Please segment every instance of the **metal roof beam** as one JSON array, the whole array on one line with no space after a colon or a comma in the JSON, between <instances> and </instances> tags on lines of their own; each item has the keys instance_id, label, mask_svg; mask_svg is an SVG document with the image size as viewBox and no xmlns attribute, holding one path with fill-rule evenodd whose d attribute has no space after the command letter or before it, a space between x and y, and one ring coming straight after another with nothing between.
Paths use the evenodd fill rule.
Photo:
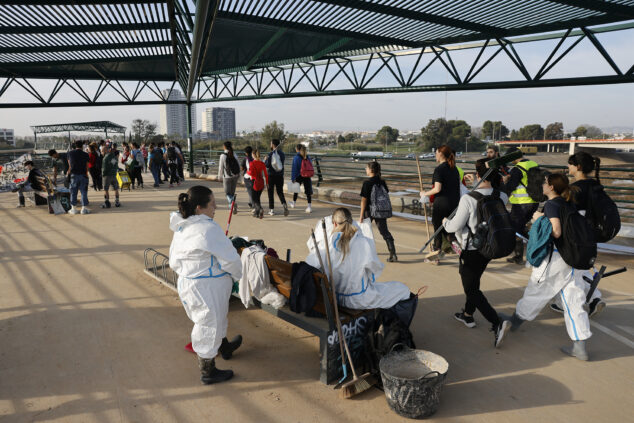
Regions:
<instances>
[{"instance_id":1,"label":"metal roof beam","mask_svg":"<svg viewBox=\"0 0 634 423\"><path fill-rule=\"evenodd\" d=\"M196 10L193 31L190 66L187 86L186 99L189 104L193 91L201 71L211 34L211 30L216 16L218 3L218 0L198 0L196 3Z\"/></svg>"},{"instance_id":2,"label":"metal roof beam","mask_svg":"<svg viewBox=\"0 0 634 423\"><path fill-rule=\"evenodd\" d=\"M314 25L299 23L276 19L255 16L218 10L217 18L244 23L249 22L280 28L287 28L306 32L313 36L317 33L335 35L341 37L346 37L371 43L372 42L382 45L386 44L396 46L418 47L423 43L417 43L407 40L396 38L373 35L373 34L342 30Z\"/></svg>"},{"instance_id":3,"label":"metal roof beam","mask_svg":"<svg viewBox=\"0 0 634 423\"><path fill-rule=\"evenodd\" d=\"M279 28L275 33L260 49L249 61L245 66L247 70L252 67L269 48L289 29L285 28Z\"/></svg>"},{"instance_id":4,"label":"metal roof beam","mask_svg":"<svg viewBox=\"0 0 634 423\"><path fill-rule=\"evenodd\" d=\"M333 5L387 15L448 26L488 34L505 34L506 32L503 28L447 17L428 13L404 9L403 8L390 6L377 3L370 3L365 1L331 0L314 0L320 3Z\"/></svg>"},{"instance_id":5,"label":"metal roof beam","mask_svg":"<svg viewBox=\"0 0 634 423\"><path fill-rule=\"evenodd\" d=\"M61 34L76 33L99 32L133 31L138 30L155 30L170 29L169 22L157 22L153 23L140 23L110 24L106 25L102 24L84 25L61 25L41 26L37 25L19 26L0 26L0 34Z\"/></svg>"},{"instance_id":6,"label":"metal roof beam","mask_svg":"<svg viewBox=\"0 0 634 423\"><path fill-rule=\"evenodd\" d=\"M102 44L88 44L55 46L34 46L12 47L0 47L0 53L34 53L57 52L91 51L100 50L135 49L157 47L164 47L171 46L171 41L159 41L157 42L144 42L124 43Z\"/></svg>"},{"instance_id":7,"label":"metal roof beam","mask_svg":"<svg viewBox=\"0 0 634 423\"><path fill-rule=\"evenodd\" d=\"M618 15L627 19L634 19L634 7L606 1L588 0L547 0L551 2L585 9L608 14Z\"/></svg>"}]
</instances>

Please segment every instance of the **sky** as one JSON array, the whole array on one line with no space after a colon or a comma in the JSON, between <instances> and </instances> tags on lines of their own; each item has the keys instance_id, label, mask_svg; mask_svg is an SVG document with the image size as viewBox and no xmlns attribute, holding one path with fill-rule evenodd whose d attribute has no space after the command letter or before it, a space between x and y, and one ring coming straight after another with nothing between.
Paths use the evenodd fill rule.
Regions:
<instances>
[{"instance_id":1,"label":"sky","mask_svg":"<svg viewBox=\"0 0 634 423\"><path fill-rule=\"evenodd\" d=\"M376 94L306 98L255 100L196 104L199 130L201 110L210 107L235 107L237 131L260 130L266 123L276 120L293 132L305 132L317 130L368 131L376 130L386 124L403 131L420 130L431 118L463 119L476 128L486 120L500 120L510 129L518 129L522 126L537 123L543 126L556 121L563 122L565 130L571 132L580 124L591 124L604 129L619 128L629 131L634 130L634 83L596 86L439 92L425 92L401 94ZM17 136L32 135L29 125L109 120L129 128L132 119L139 118L158 123L160 105L144 106L123 106L56 108L0 109L0 128L14 128ZM554 68L548 77L612 74L612 70L589 41L585 40ZM634 29L598 35L621 69L625 71L634 63ZM532 75L537 71L554 46L555 40L518 45L517 49ZM481 75L479 81L518 79L518 71L504 54L499 54ZM445 83L449 76L437 61L425 75L423 84ZM458 69L467 69L478 50L469 50L454 56ZM25 101L29 98L17 87L11 87L0 101ZM72 91L67 87L59 93L58 101L74 100ZM376 83L390 85L388 73L377 76ZM45 86L47 82L37 81Z\"/></svg>"}]
</instances>

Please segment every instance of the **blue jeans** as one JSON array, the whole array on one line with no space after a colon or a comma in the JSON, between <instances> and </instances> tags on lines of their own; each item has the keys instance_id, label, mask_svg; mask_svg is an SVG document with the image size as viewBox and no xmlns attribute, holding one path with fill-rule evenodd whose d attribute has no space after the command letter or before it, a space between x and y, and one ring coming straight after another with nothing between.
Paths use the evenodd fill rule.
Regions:
<instances>
[{"instance_id":1,"label":"blue jeans","mask_svg":"<svg viewBox=\"0 0 634 423\"><path fill-rule=\"evenodd\" d=\"M71 192L71 205L76 207L77 203L77 196L79 190L81 192L82 206L88 206L88 198L87 194L89 181L87 176L83 175L71 174L70 190Z\"/></svg>"},{"instance_id":2,"label":"blue jeans","mask_svg":"<svg viewBox=\"0 0 634 423\"><path fill-rule=\"evenodd\" d=\"M153 164L151 166L151 172L154 179L154 186L159 186L160 180L161 165Z\"/></svg>"}]
</instances>

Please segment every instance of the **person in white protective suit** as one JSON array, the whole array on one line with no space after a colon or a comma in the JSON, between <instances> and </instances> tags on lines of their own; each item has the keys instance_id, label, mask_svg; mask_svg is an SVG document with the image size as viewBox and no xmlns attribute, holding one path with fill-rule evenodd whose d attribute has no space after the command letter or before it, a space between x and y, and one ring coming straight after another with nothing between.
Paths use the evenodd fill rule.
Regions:
<instances>
[{"instance_id":1,"label":"person in white protective suit","mask_svg":"<svg viewBox=\"0 0 634 423\"><path fill-rule=\"evenodd\" d=\"M560 209L563 201L572 201L572 193L570 189L568 178L562 174L556 173L546 176L543 185L543 191L548 200L545 204L543 213L536 211L533 216L533 223L538 219L548 218L552 226L552 235L555 240L554 249L550 258L545 258L539 266L533 268L529 281L523 296L517 303L515 312L511 318L512 331L516 330L524 320L532 321L544 307L556 296L560 297L563 305L566 328L569 335L573 342L573 346L560 348L563 352L584 361L588 360L588 356L584 342L592 336L588 315L584 308L585 298L583 282L574 276L574 269L564 261L557 249L557 241L562 235L562 226L560 220Z\"/></svg>"},{"instance_id":2,"label":"person in white protective suit","mask_svg":"<svg viewBox=\"0 0 634 423\"><path fill-rule=\"evenodd\" d=\"M172 212L170 218L170 229L175 233L170 248L169 265L178 275L178 293L187 314L194 324L191 335L192 347L197 355L203 384L212 384L230 379L233 375L232 370L218 370L215 365L215 358L219 351L225 360L231 358L232 354L242 343L242 337L239 335L231 341L227 340L226 335L228 323L228 307L234 281L241 278L242 272L240 257L220 226L213 221L216 205L212 191L205 186L195 186L178 196L179 212Z\"/></svg>"},{"instance_id":3,"label":"person in white protective suit","mask_svg":"<svg viewBox=\"0 0 634 423\"><path fill-rule=\"evenodd\" d=\"M384 266L378 258L373 240L364 236L361 229L355 223L349 210L345 208L339 208L334 211L331 219L326 218L328 237L328 243L331 259L334 283L338 304L344 307L355 309L390 308L400 301L410 299L410 289L401 282L375 282L381 273ZM324 237L320 222L314 230L323 262L327 267ZM311 236L308 241L309 254L305 262L314 267L321 268ZM327 268L323 270L328 274Z\"/></svg>"}]
</instances>

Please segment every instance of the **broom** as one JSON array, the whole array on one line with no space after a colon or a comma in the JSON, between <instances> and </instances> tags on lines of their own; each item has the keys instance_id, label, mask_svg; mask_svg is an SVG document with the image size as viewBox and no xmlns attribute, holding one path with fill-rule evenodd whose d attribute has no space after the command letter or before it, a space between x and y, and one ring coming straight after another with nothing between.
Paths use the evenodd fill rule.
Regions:
<instances>
[{"instance_id":1,"label":"broom","mask_svg":"<svg viewBox=\"0 0 634 423\"><path fill-rule=\"evenodd\" d=\"M421 168L419 160L418 155L416 155L416 161L418 172L420 190L422 193L423 189L423 184L422 177ZM427 214L427 207L426 203L423 203L425 222L426 229L427 231L427 236L429 240L431 237L430 235L428 219Z\"/></svg>"},{"instance_id":2,"label":"broom","mask_svg":"<svg viewBox=\"0 0 634 423\"><path fill-rule=\"evenodd\" d=\"M344 350L343 339L343 333L342 333L339 325L337 326L339 341L340 351L342 362L342 367L343 375L341 379L335 388L335 389L339 388L341 384L348 376ZM315 230L311 229L311 234L315 248L316 253L319 260L320 265L323 270L325 275L327 270L324 265L315 235L314 231ZM328 287L335 296L334 291L330 282L327 282ZM328 248L327 240L325 242L325 247ZM329 280L326 276L326 280L329 281ZM338 316L338 311L336 313Z\"/></svg>"},{"instance_id":3,"label":"broom","mask_svg":"<svg viewBox=\"0 0 634 423\"><path fill-rule=\"evenodd\" d=\"M329 250L328 235L326 229L325 219L322 219L322 227L324 235L326 254L329 270L329 279L331 288L333 295L333 299L337 328L344 345L347 356L353 375L353 379L349 382L344 383L341 388L340 398L350 398L363 392L373 386L366 380L373 376L369 373L364 374L361 376L357 376L357 375L347 342L345 339L341 326L341 322L339 318L337 299L337 295L335 289L332 270L332 265Z\"/></svg>"},{"instance_id":4,"label":"broom","mask_svg":"<svg viewBox=\"0 0 634 423\"><path fill-rule=\"evenodd\" d=\"M234 194L233 199L231 205L228 221L225 233L226 236L228 236L229 229L233 213L235 205L236 199L237 194Z\"/></svg>"}]
</instances>

